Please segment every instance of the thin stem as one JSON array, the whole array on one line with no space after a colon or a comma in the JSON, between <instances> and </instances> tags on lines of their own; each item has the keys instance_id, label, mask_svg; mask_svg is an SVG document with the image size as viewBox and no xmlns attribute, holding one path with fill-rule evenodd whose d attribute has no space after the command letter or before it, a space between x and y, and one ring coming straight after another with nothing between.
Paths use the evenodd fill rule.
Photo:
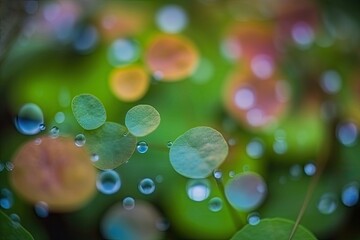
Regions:
<instances>
[{"instance_id":1,"label":"thin stem","mask_svg":"<svg viewBox=\"0 0 360 240\"><path fill-rule=\"evenodd\" d=\"M237 229L241 228L244 224L243 222L236 212L236 211L232 206L227 199L225 194L224 185L222 179L221 172L217 172L219 171L217 169L214 173L214 177L216 181L217 185L218 188L223 198L231 216L235 227ZM217 176L216 173L219 173L220 175L221 176Z\"/></svg>"}]
</instances>

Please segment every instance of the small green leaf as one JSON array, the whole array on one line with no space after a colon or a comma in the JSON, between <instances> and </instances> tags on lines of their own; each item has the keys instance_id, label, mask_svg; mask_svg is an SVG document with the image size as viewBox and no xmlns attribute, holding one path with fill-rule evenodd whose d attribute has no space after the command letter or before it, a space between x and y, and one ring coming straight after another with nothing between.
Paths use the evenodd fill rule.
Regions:
<instances>
[{"instance_id":1,"label":"small green leaf","mask_svg":"<svg viewBox=\"0 0 360 240\"><path fill-rule=\"evenodd\" d=\"M170 149L170 161L174 169L180 174L186 177L193 178L204 178L210 175L212 171L219 167L228 155L228 146L221 133L209 127L196 127L189 130L175 140Z\"/></svg>"},{"instance_id":2,"label":"small green leaf","mask_svg":"<svg viewBox=\"0 0 360 240\"><path fill-rule=\"evenodd\" d=\"M97 128L104 124L106 120L106 111L101 101L96 97L90 94L81 94L74 97L72 101L72 110L75 117L80 126L87 130L92 130Z\"/></svg>"},{"instance_id":3,"label":"small green leaf","mask_svg":"<svg viewBox=\"0 0 360 240\"><path fill-rule=\"evenodd\" d=\"M126 162L127 162L132 155L135 150L136 144L136 137L129 133L126 127L116 123L110 122L106 122L104 125L97 129L86 132L86 144L89 149L91 153L97 156L93 161L94 166L98 168L103 170L108 169L113 169Z\"/></svg>"},{"instance_id":4,"label":"small green leaf","mask_svg":"<svg viewBox=\"0 0 360 240\"><path fill-rule=\"evenodd\" d=\"M247 225L237 232L230 240L264 240L262 239L271 240L288 240L289 238L295 222L286 219L278 218L273 218L269 219L262 219L259 224L255 225ZM303 226L299 225L297 228L295 233L291 239L294 240L316 240L315 236Z\"/></svg>"},{"instance_id":5,"label":"small green leaf","mask_svg":"<svg viewBox=\"0 0 360 240\"><path fill-rule=\"evenodd\" d=\"M4 212L0 211L0 238L4 240L19 240L17 239L26 240L32 240L34 239L29 232L25 229L18 223L13 222Z\"/></svg>"},{"instance_id":6,"label":"small green leaf","mask_svg":"<svg viewBox=\"0 0 360 240\"><path fill-rule=\"evenodd\" d=\"M152 132L159 126L160 122L160 115L158 111L153 107L149 105L137 105L129 110L126 115L125 120L125 124L126 126L133 135L139 137L145 136L151 133Z\"/></svg>"}]
</instances>

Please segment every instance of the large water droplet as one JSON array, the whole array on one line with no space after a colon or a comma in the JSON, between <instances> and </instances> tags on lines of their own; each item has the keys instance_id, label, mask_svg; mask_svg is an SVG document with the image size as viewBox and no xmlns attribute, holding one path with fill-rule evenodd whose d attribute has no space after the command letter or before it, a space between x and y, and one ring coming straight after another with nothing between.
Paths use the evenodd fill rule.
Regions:
<instances>
[{"instance_id":1,"label":"large water droplet","mask_svg":"<svg viewBox=\"0 0 360 240\"><path fill-rule=\"evenodd\" d=\"M246 148L246 152L248 155L249 156L254 159L257 159L263 156L264 150L263 142L258 139L253 139L247 144Z\"/></svg>"},{"instance_id":2,"label":"large water droplet","mask_svg":"<svg viewBox=\"0 0 360 240\"><path fill-rule=\"evenodd\" d=\"M267 194L267 187L265 182L261 176L255 173L246 172L248 173L237 174L234 178L229 180L225 187L225 193L227 198L231 205L237 209L248 211L257 207L263 202Z\"/></svg>"},{"instance_id":3,"label":"large water droplet","mask_svg":"<svg viewBox=\"0 0 360 240\"><path fill-rule=\"evenodd\" d=\"M208 180L206 179L202 179L198 180L189 180L187 184L187 194L190 199L196 201L202 201L208 198L210 193L210 185Z\"/></svg>"},{"instance_id":4,"label":"large water droplet","mask_svg":"<svg viewBox=\"0 0 360 240\"><path fill-rule=\"evenodd\" d=\"M158 26L162 31L170 33L177 33L181 31L186 27L188 20L187 16L184 10L180 6L174 5L168 5L163 7L157 12L156 17L156 22Z\"/></svg>"},{"instance_id":5,"label":"large water droplet","mask_svg":"<svg viewBox=\"0 0 360 240\"><path fill-rule=\"evenodd\" d=\"M344 187L342 191L341 197L342 201L345 206L350 207L354 206L358 203L359 199L359 184L356 182L352 182L354 183L350 183L345 186Z\"/></svg>"},{"instance_id":6,"label":"large water droplet","mask_svg":"<svg viewBox=\"0 0 360 240\"><path fill-rule=\"evenodd\" d=\"M221 210L223 206L223 202L221 198L217 197L215 197L209 200L209 209L213 212L217 212Z\"/></svg>"},{"instance_id":7,"label":"large water droplet","mask_svg":"<svg viewBox=\"0 0 360 240\"><path fill-rule=\"evenodd\" d=\"M75 137L75 145L79 147L80 147L84 146L86 142L86 138L84 134L77 134Z\"/></svg>"},{"instance_id":8,"label":"large water droplet","mask_svg":"<svg viewBox=\"0 0 360 240\"><path fill-rule=\"evenodd\" d=\"M331 94L335 94L335 93L339 92L339 91L341 87L341 78L338 72L337 72L333 70L328 70L323 73L320 80L320 84L324 92Z\"/></svg>"},{"instance_id":9,"label":"large water droplet","mask_svg":"<svg viewBox=\"0 0 360 240\"><path fill-rule=\"evenodd\" d=\"M254 213L250 213L247 217L247 220L248 224L252 225L256 225L260 223L260 214L257 212L252 212Z\"/></svg>"},{"instance_id":10,"label":"large water droplet","mask_svg":"<svg viewBox=\"0 0 360 240\"><path fill-rule=\"evenodd\" d=\"M146 153L148 150L148 145L145 141L141 141L137 143L137 147L136 148L139 153Z\"/></svg>"},{"instance_id":11,"label":"large water droplet","mask_svg":"<svg viewBox=\"0 0 360 240\"><path fill-rule=\"evenodd\" d=\"M144 178L146 179L141 180L138 186L139 191L142 193L147 195L153 193L155 190L155 184L153 180L149 178Z\"/></svg>"},{"instance_id":12,"label":"large water droplet","mask_svg":"<svg viewBox=\"0 0 360 240\"><path fill-rule=\"evenodd\" d=\"M13 203L13 195L11 191L6 188L2 188L0 194L0 207L4 209L10 209L12 207Z\"/></svg>"},{"instance_id":13,"label":"large water droplet","mask_svg":"<svg viewBox=\"0 0 360 240\"><path fill-rule=\"evenodd\" d=\"M105 194L113 194L117 192L120 189L121 185L121 181L119 176L118 173L113 170L106 170L98 174L98 175L96 183L97 189L101 192Z\"/></svg>"},{"instance_id":14,"label":"large water droplet","mask_svg":"<svg viewBox=\"0 0 360 240\"><path fill-rule=\"evenodd\" d=\"M317 207L320 212L320 213L328 215L333 213L336 210L338 203L335 195L331 193L326 193L322 195L318 203Z\"/></svg>"},{"instance_id":15,"label":"large water droplet","mask_svg":"<svg viewBox=\"0 0 360 240\"><path fill-rule=\"evenodd\" d=\"M131 197L127 197L123 199L123 207L128 210L130 210L134 208L135 206L135 199Z\"/></svg>"},{"instance_id":16,"label":"large water droplet","mask_svg":"<svg viewBox=\"0 0 360 240\"><path fill-rule=\"evenodd\" d=\"M352 122L348 122L346 123L342 123L337 126L337 130L336 134L339 141L341 143L346 146L353 146L355 143L357 139L358 134L358 130L357 126L353 123Z\"/></svg>"},{"instance_id":17,"label":"large water droplet","mask_svg":"<svg viewBox=\"0 0 360 240\"><path fill-rule=\"evenodd\" d=\"M34 208L36 215L40 217L41 218L46 218L49 214L48 204L45 202L41 201L37 203L36 203L34 207Z\"/></svg>"},{"instance_id":18,"label":"large water droplet","mask_svg":"<svg viewBox=\"0 0 360 240\"><path fill-rule=\"evenodd\" d=\"M33 135L38 133L41 131L40 127L44 122L43 112L39 106L33 103L27 103L21 107L15 120L15 124L19 132L26 135Z\"/></svg>"}]
</instances>

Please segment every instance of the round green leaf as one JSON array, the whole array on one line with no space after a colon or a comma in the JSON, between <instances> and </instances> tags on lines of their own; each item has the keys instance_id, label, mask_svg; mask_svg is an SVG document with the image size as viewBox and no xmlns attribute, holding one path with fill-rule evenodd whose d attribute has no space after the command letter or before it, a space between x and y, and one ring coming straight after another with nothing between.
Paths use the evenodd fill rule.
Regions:
<instances>
[{"instance_id":1,"label":"round green leaf","mask_svg":"<svg viewBox=\"0 0 360 240\"><path fill-rule=\"evenodd\" d=\"M72 101L72 110L75 117L80 126L87 130L92 130L97 128L104 124L106 120L106 111L101 101L96 97L90 94L81 94L74 97Z\"/></svg>"},{"instance_id":2,"label":"round green leaf","mask_svg":"<svg viewBox=\"0 0 360 240\"><path fill-rule=\"evenodd\" d=\"M295 223L289 220L280 218L272 218L270 219L265 219L261 220L259 224L255 225L249 225L249 224L244 227L233 236L230 240L264 240L262 239L271 240L288 240L290 236L292 230ZM297 228L292 240L316 240L315 236L303 226L299 225Z\"/></svg>"},{"instance_id":3,"label":"round green leaf","mask_svg":"<svg viewBox=\"0 0 360 240\"><path fill-rule=\"evenodd\" d=\"M129 110L126 115L125 120L125 124L129 131L135 136L140 137L145 136L151 133L152 132L159 126L160 122L160 115L158 111L153 107L149 105L137 105Z\"/></svg>"},{"instance_id":4,"label":"round green leaf","mask_svg":"<svg viewBox=\"0 0 360 240\"><path fill-rule=\"evenodd\" d=\"M8 240L15 240L19 239L26 240L32 240L34 239L31 235L27 230L23 228L19 222L15 222L9 218L6 214L1 211L0 212L0 227L1 239Z\"/></svg>"},{"instance_id":5,"label":"round green leaf","mask_svg":"<svg viewBox=\"0 0 360 240\"><path fill-rule=\"evenodd\" d=\"M227 143L221 134L217 131L209 127L196 127L189 130L175 140L170 149L170 161L174 169L180 174L186 177L193 178L204 178L210 175L212 171L219 167L228 155L228 147Z\"/></svg>"},{"instance_id":6,"label":"round green leaf","mask_svg":"<svg viewBox=\"0 0 360 240\"><path fill-rule=\"evenodd\" d=\"M108 169L113 169L126 162L127 162L132 155L135 149L136 145L136 137L129 133L125 126L116 123L110 122L106 122L104 125L97 129L86 132L86 145L90 151L92 155L92 159L94 166L98 168L103 170Z\"/></svg>"}]
</instances>

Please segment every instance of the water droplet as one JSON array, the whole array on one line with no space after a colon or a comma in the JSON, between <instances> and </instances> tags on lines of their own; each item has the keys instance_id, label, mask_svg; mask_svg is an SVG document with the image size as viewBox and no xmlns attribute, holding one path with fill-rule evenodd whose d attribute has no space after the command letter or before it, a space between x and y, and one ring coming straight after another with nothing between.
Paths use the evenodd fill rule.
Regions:
<instances>
[{"instance_id":1,"label":"water droplet","mask_svg":"<svg viewBox=\"0 0 360 240\"><path fill-rule=\"evenodd\" d=\"M338 203L335 195L331 193L326 193L322 195L318 203L317 207L320 212L327 215L332 213L336 210Z\"/></svg>"},{"instance_id":2,"label":"water droplet","mask_svg":"<svg viewBox=\"0 0 360 240\"><path fill-rule=\"evenodd\" d=\"M163 7L157 12L156 17L156 22L158 26L162 31L170 33L177 33L183 30L186 26L188 22L188 19L184 9L179 6L175 5L168 5Z\"/></svg>"},{"instance_id":3,"label":"water droplet","mask_svg":"<svg viewBox=\"0 0 360 240\"><path fill-rule=\"evenodd\" d=\"M251 68L254 74L259 78L265 80L263 79L267 79L271 77L274 71L274 64L272 58L267 55L261 54L254 56L251 61Z\"/></svg>"},{"instance_id":4,"label":"water droplet","mask_svg":"<svg viewBox=\"0 0 360 240\"><path fill-rule=\"evenodd\" d=\"M187 184L187 194L190 199L194 201L202 201L208 198L210 193L210 185L208 180L206 179L202 179L198 180L189 180Z\"/></svg>"},{"instance_id":5,"label":"water droplet","mask_svg":"<svg viewBox=\"0 0 360 240\"><path fill-rule=\"evenodd\" d=\"M359 201L359 185L357 182L353 182L348 184L343 188L341 196L342 202L345 206L350 207L355 206Z\"/></svg>"},{"instance_id":6,"label":"water droplet","mask_svg":"<svg viewBox=\"0 0 360 240\"><path fill-rule=\"evenodd\" d=\"M299 47L306 48L310 46L314 40L314 34L313 30L310 25L305 22L297 22L293 27L291 33L293 40L297 43Z\"/></svg>"},{"instance_id":7,"label":"water droplet","mask_svg":"<svg viewBox=\"0 0 360 240\"><path fill-rule=\"evenodd\" d=\"M138 186L139 191L142 193L147 195L153 193L155 190L155 184L152 179L148 178L144 178L146 179L141 180Z\"/></svg>"},{"instance_id":8,"label":"water droplet","mask_svg":"<svg viewBox=\"0 0 360 240\"><path fill-rule=\"evenodd\" d=\"M41 131L47 130L46 129L46 125L43 123L39 125L40 132Z\"/></svg>"},{"instance_id":9,"label":"water droplet","mask_svg":"<svg viewBox=\"0 0 360 240\"><path fill-rule=\"evenodd\" d=\"M322 87L323 91L329 94L334 94L338 92L341 88L341 78L338 72L337 72L333 70L328 70L323 73L320 80L320 86Z\"/></svg>"},{"instance_id":10,"label":"water droplet","mask_svg":"<svg viewBox=\"0 0 360 240\"><path fill-rule=\"evenodd\" d=\"M156 228L160 231L167 231L165 230L169 229L170 225L170 222L166 219L162 218L157 221L156 222Z\"/></svg>"},{"instance_id":11,"label":"water droplet","mask_svg":"<svg viewBox=\"0 0 360 240\"><path fill-rule=\"evenodd\" d=\"M53 126L50 130L50 136L53 138L57 138L59 135L60 130L59 129L57 126Z\"/></svg>"},{"instance_id":12,"label":"water droplet","mask_svg":"<svg viewBox=\"0 0 360 240\"><path fill-rule=\"evenodd\" d=\"M235 171L231 170L233 171L229 171L229 177L232 178L236 175Z\"/></svg>"},{"instance_id":13,"label":"water droplet","mask_svg":"<svg viewBox=\"0 0 360 240\"><path fill-rule=\"evenodd\" d=\"M304 171L306 175L311 176L313 176L316 172L316 167L314 163L307 163L304 167Z\"/></svg>"},{"instance_id":14,"label":"water droplet","mask_svg":"<svg viewBox=\"0 0 360 240\"><path fill-rule=\"evenodd\" d=\"M358 132L357 126L353 123L352 122L348 122L346 123L342 123L337 126L337 132L336 132L339 142L346 146L353 146L357 140Z\"/></svg>"},{"instance_id":15,"label":"water droplet","mask_svg":"<svg viewBox=\"0 0 360 240\"><path fill-rule=\"evenodd\" d=\"M300 165L298 164L294 164L296 165L291 166L289 170L290 175L293 179L297 179L301 177L302 173L302 169Z\"/></svg>"},{"instance_id":16,"label":"water droplet","mask_svg":"<svg viewBox=\"0 0 360 240\"><path fill-rule=\"evenodd\" d=\"M5 165L6 170L8 171L12 171L14 168L14 164L11 162L6 162Z\"/></svg>"},{"instance_id":17,"label":"water droplet","mask_svg":"<svg viewBox=\"0 0 360 240\"><path fill-rule=\"evenodd\" d=\"M214 170L213 175L216 179L221 179L222 177L222 171L218 170Z\"/></svg>"},{"instance_id":18,"label":"water droplet","mask_svg":"<svg viewBox=\"0 0 360 240\"><path fill-rule=\"evenodd\" d=\"M28 135L33 135L39 133L41 129L40 130L40 125L43 124L44 120L43 113L40 107L37 105L33 103L27 103L21 107L15 120L15 125L18 131L23 134Z\"/></svg>"},{"instance_id":19,"label":"water droplet","mask_svg":"<svg viewBox=\"0 0 360 240\"><path fill-rule=\"evenodd\" d=\"M13 203L13 195L11 191L6 188L2 188L0 194L0 207L4 209L10 209L12 207Z\"/></svg>"},{"instance_id":20,"label":"water droplet","mask_svg":"<svg viewBox=\"0 0 360 240\"><path fill-rule=\"evenodd\" d=\"M215 197L209 200L209 209L213 212L217 212L221 210L223 206L223 202L221 198L217 197Z\"/></svg>"},{"instance_id":21,"label":"water droplet","mask_svg":"<svg viewBox=\"0 0 360 240\"><path fill-rule=\"evenodd\" d=\"M97 162L100 158L98 154L94 153L92 155L91 153L91 158L90 158L92 162Z\"/></svg>"},{"instance_id":22,"label":"water droplet","mask_svg":"<svg viewBox=\"0 0 360 240\"><path fill-rule=\"evenodd\" d=\"M135 199L131 197L127 197L123 199L123 206L126 210L130 210L134 208L135 206Z\"/></svg>"},{"instance_id":23,"label":"water droplet","mask_svg":"<svg viewBox=\"0 0 360 240\"><path fill-rule=\"evenodd\" d=\"M75 145L79 147L80 147L84 146L86 142L86 138L84 134L77 134L75 138Z\"/></svg>"},{"instance_id":24,"label":"water droplet","mask_svg":"<svg viewBox=\"0 0 360 240\"><path fill-rule=\"evenodd\" d=\"M109 48L108 53L108 59L109 63L115 67L116 67L129 64L137 60L138 59L140 50L139 49L138 43L132 40L128 39L118 39L113 42Z\"/></svg>"},{"instance_id":25,"label":"water droplet","mask_svg":"<svg viewBox=\"0 0 360 240\"><path fill-rule=\"evenodd\" d=\"M137 150L139 153L143 153L142 154L147 152L148 150L148 145L145 141L141 141L137 143Z\"/></svg>"},{"instance_id":26,"label":"water droplet","mask_svg":"<svg viewBox=\"0 0 360 240\"><path fill-rule=\"evenodd\" d=\"M237 175L233 178L229 180L225 187L225 193L227 198L230 203L234 208L246 211L254 209L260 205L264 200L267 194L267 187L265 182L261 176L254 173L248 172L246 173L242 173Z\"/></svg>"},{"instance_id":27,"label":"water droplet","mask_svg":"<svg viewBox=\"0 0 360 240\"><path fill-rule=\"evenodd\" d=\"M105 194L113 194L117 192L120 189L121 185L121 181L118 173L113 170L106 170L104 171L103 171L99 174L98 175L96 183L97 189L101 192Z\"/></svg>"},{"instance_id":28,"label":"water droplet","mask_svg":"<svg viewBox=\"0 0 360 240\"><path fill-rule=\"evenodd\" d=\"M263 156L264 150L264 146L262 142L258 139L253 139L248 143L246 147L246 151L248 155L249 156L254 159L257 159Z\"/></svg>"},{"instance_id":29,"label":"water droplet","mask_svg":"<svg viewBox=\"0 0 360 240\"><path fill-rule=\"evenodd\" d=\"M45 202L41 201L37 203L36 203L34 207L35 212L37 216L41 218L45 218L48 217L49 213L48 204Z\"/></svg>"},{"instance_id":30,"label":"water droplet","mask_svg":"<svg viewBox=\"0 0 360 240\"><path fill-rule=\"evenodd\" d=\"M256 99L254 91L251 88L247 87L243 87L239 89L238 89L234 96L234 100L237 107L244 110L250 109L255 103Z\"/></svg>"},{"instance_id":31,"label":"water droplet","mask_svg":"<svg viewBox=\"0 0 360 240\"><path fill-rule=\"evenodd\" d=\"M9 215L11 216L9 216L12 222L13 227L16 228L20 226L20 218L17 214L13 213L11 214Z\"/></svg>"},{"instance_id":32,"label":"water droplet","mask_svg":"<svg viewBox=\"0 0 360 240\"><path fill-rule=\"evenodd\" d=\"M252 225L256 225L260 223L260 214L257 212L253 212L251 213L247 216L247 220L248 224Z\"/></svg>"},{"instance_id":33,"label":"water droplet","mask_svg":"<svg viewBox=\"0 0 360 240\"><path fill-rule=\"evenodd\" d=\"M167 147L170 148L172 148L170 147L174 144L173 143L172 141L168 141L167 143Z\"/></svg>"}]
</instances>

